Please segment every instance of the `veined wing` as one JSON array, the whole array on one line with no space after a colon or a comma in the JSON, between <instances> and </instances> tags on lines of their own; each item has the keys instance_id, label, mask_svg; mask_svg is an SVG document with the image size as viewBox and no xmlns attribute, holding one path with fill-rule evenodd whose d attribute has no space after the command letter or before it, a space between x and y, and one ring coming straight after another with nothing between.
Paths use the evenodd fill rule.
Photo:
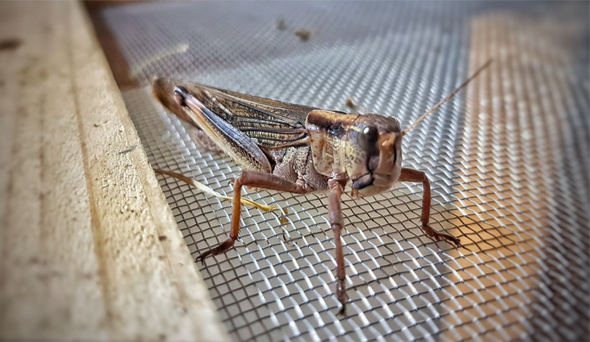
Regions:
<instances>
[{"instance_id":1,"label":"veined wing","mask_svg":"<svg viewBox=\"0 0 590 342\"><path fill-rule=\"evenodd\" d=\"M194 83L183 84L197 99L213 112L249 137L255 140L257 144L271 149L308 144L307 132L305 128L305 121L308 113L316 108L312 107L286 103L274 100L244 94Z\"/></svg>"}]
</instances>

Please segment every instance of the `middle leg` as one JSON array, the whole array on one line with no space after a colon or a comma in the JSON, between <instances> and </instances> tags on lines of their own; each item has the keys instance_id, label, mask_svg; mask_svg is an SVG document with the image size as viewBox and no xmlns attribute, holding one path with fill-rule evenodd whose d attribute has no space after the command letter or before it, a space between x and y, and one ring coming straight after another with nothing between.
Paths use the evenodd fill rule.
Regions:
<instances>
[{"instance_id":1,"label":"middle leg","mask_svg":"<svg viewBox=\"0 0 590 342\"><path fill-rule=\"evenodd\" d=\"M342 306L338 313L341 317L346 315L346 305L348 298L346 291L345 280L346 275L341 238L341 234L343 226L343 220L341 206L341 197L343 193L346 182L338 179L330 179L328 182L329 191L328 200L328 217L334 236L336 248L337 276L336 294L338 299Z\"/></svg>"}]
</instances>

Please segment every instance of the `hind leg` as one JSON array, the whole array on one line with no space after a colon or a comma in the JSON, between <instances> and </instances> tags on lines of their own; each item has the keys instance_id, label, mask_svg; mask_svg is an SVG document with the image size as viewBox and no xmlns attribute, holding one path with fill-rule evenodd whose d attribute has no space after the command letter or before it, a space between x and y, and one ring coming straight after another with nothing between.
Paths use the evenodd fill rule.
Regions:
<instances>
[{"instance_id":1,"label":"hind leg","mask_svg":"<svg viewBox=\"0 0 590 342\"><path fill-rule=\"evenodd\" d=\"M241 190L243 186L301 194L304 194L312 191L312 189L276 175L255 171L243 171L239 177L234 182L234 188L233 209L231 225L230 237L218 246L207 251L201 254L196 260L203 263L207 257L218 255L224 253L232 247L239 236L241 209Z\"/></svg>"}]
</instances>

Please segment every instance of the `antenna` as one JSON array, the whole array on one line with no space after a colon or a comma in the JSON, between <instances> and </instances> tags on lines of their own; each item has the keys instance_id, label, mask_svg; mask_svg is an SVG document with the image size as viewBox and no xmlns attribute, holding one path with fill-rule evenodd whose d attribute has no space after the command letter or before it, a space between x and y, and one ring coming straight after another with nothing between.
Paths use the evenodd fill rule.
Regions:
<instances>
[{"instance_id":1,"label":"antenna","mask_svg":"<svg viewBox=\"0 0 590 342\"><path fill-rule=\"evenodd\" d=\"M440 108L441 106L452 98L461 90L465 87L476 77L485 69L492 63L492 59L490 59L482 66L471 76L462 84L457 88L449 95L425 113L417 120L406 129L407 130L402 131L402 136L406 134L415 127L422 121L431 114Z\"/></svg>"}]
</instances>

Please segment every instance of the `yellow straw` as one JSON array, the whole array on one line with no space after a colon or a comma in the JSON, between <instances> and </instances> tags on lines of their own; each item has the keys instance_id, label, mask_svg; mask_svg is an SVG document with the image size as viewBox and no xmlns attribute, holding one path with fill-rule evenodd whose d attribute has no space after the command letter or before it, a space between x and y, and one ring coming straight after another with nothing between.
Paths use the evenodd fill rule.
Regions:
<instances>
[{"instance_id":1,"label":"yellow straw","mask_svg":"<svg viewBox=\"0 0 590 342\"><path fill-rule=\"evenodd\" d=\"M228 201L233 202L233 197L225 196L215 191L206 185L193 179L183 175L170 171L163 170L157 169L153 169L157 173L167 175L185 182L186 183L195 187L204 193L218 198L224 200ZM280 207L261 204L253 201L249 199L244 198L240 198L241 204L252 206L264 211L276 210ZM286 210L283 210L285 213L286 215Z\"/></svg>"}]
</instances>

